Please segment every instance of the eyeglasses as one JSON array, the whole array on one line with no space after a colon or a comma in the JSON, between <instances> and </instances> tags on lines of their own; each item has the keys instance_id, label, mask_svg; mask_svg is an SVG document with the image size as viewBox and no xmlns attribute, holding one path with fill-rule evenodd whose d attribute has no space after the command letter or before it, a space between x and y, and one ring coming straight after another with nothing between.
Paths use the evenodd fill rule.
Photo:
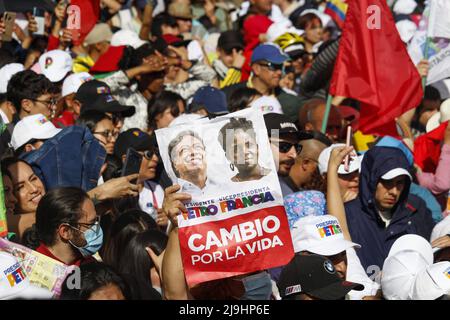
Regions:
<instances>
[{"instance_id":1,"label":"eyeglasses","mask_svg":"<svg viewBox=\"0 0 450 320\"><path fill-rule=\"evenodd\" d=\"M93 231L97 233L99 231L101 218L100 216L96 216L95 221L92 223L76 223L77 227L78 226L84 227L88 229L93 229ZM83 232L78 228L70 224L66 223L66 225L67 225L74 229L80 231L78 232Z\"/></svg>"},{"instance_id":2,"label":"eyeglasses","mask_svg":"<svg viewBox=\"0 0 450 320\"><path fill-rule=\"evenodd\" d=\"M33 99L31 99L32 101L39 102L45 105L46 105L46 107L50 109L51 106L55 106L58 102L58 100L56 99L51 99L47 101L43 100Z\"/></svg>"},{"instance_id":3,"label":"eyeglasses","mask_svg":"<svg viewBox=\"0 0 450 320\"><path fill-rule=\"evenodd\" d=\"M278 148L280 153L286 153L290 151L292 147L296 147L295 148L297 155L301 153L303 147L302 145L297 143L295 144L283 141L279 141L277 142L273 142L274 145L278 144Z\"/></svg>"},{"instance_id":4,"label":"eyeglasses","mask_svg":"<svg viewBox=\"0 0 450 320\"><path fill-rule=\"evenodd\" d=\"M283 69L283 64L276 64L269 62L265 63L258 63L258 64L267 68L271 71L282 71Z\"/></svg>"},{"instance_id":5,"label":"eyeglasses","mask_svg":"<svg viewBox=\"0 0 450 320\"><path fill-rule=\"evenodd\" d=\"M149 150L142 152L142 154L147 160L151 160L153 156L153 155L157 155L158 157L159 151L159 150L155 148L156 149Z\"/></svg>"},{"instance_id":6,"label":"eyeglasses","mask_svg":"<svg viewBox=\"0 0 450 320\"><path fill-rule=\"evenodd\" d=\"M102 136L106 139L113 139L111 138L117 139L118 135L119 135L118 132L110 131L111 130L106 130L102 132L93 132L93 134L98 134Z\"/></svg>"},{"instance_id":7,"label":"eyeglasses","mask_svg":"<svg viewBox=\"0 0 450 320\"><path fill-rule=\"evenodd\" d=\"M92 223L77 223L77 225L84 226L88 228L90 228L94 226L96 226L100 224L101 218L100 216L96 216L95 221Z\"/></svg>"}]
</instances>

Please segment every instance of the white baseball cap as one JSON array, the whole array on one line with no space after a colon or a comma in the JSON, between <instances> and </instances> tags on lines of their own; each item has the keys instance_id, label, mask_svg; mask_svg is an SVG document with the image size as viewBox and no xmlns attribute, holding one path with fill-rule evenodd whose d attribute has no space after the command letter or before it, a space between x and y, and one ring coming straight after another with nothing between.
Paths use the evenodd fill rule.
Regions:
<instances>
[{"instance_id":1,"label":"white baseball cap","mask_svg":"<svg viewBox=\"0 0 450 320\"><path fill-rule=\"evenodd\" d=\"M421 271L416 277L413 287L412 298L414 300L434 300L444 295L450 295L450 262L445 261L443 262L439 262L427 267L426 269Z\"/></svg>"},{"instance_id":2,"label":"white baseball cap","mask_svg":"<svg viewBox=\"0 0 450 320\"><path fill-rule=\"evenodd\" d=\"M61 129L56 128L44 115L40 114L28 116L21 120L15 125L12 136L11 141L12 147L16 150L28 142L33 139L45 140L53 137L61 131Z\"/></svg>"},{"instance_id":3,"label":"white baseball cap","mask_svg":"<svg viewBox=\"0 0 450 320\"><path fill-rule=\"evenodd\" d=\"M395 241L383 265L381 281L382 290L384 297L388 300L408 300L412 299L412 290L415 278L418 274L433 263L433 254L431 246L429 242L421 236L409 234L401 237Z\"/></svg>"},{"instance_id":4,"label":"white baseball cap","mask_svg":"<svg viewBox=\"0 0 450 320\"><path fill-rule=\"evenodd\" d=\"M72 58L68 52L61 50L52 50L45 53L40 57L38 62L41 72L52 82L58 82L62 80L72 69L73 62Z\"/></svg>"},{"instance_id":5,"label":"white baseball cap","mask_svg":"<svg viewBox=\"0 0 450 320\"><path fill-rule=\"evenodd\" d=\"M402 14L407 15L412 14L415 9L417 6L417 4L415 0L398 0L395 4L393 8L394 13L397 14Z\"/></svg>"},{"instance_id":6,"label":"white baseball cap","mask_svg":"<svg viewBox=\"0 0 450 320\"><path fill-rule=\"evenodd\" d=\"M320 154L318 160L319 164L318 165L320 173L320 174L324 174L327 173L328 169L328 165L332 150L337 147L345 147L345 144L334 144L324 149ZM349 174L354 172L360 169L362 156L357 156L359 157L355 157L349 161L349 172L345 171L345 167L343 164L339 166L338 171L339 174Z\"/></svg>"},{"instance_id":7,"label":"white baseball cap","mask_svg":"<svg viewBox=\"0 0 450 320\"><path fill-rule=\"evenodd\" d=\"M440 106L440 111L434 114L428 121L426 125L426 132L429 132L437 128L440 124L449 120L450 120L450 99L446 99L448 100L443 101L441 105Z\"/></svg>"},{"instance_id":8,"label":"white baseball cap","mask_svg":"<svg viewBox=\"0 0 450 320\"><path fill-rule=\"evenodd\" d=\"M64 97L70 94L75 93L77 92L79 88L83 83L91 80L95 78L87 72L81 72L79 73L75 73L70 75L64 80L62 88L62 96Z\"/></svg>"},{"instance_id":9,"label":"white baseball cap","mask_svg":"<svg viewBox=\"0 0 450 320\"><path fill-rule=\"evenodd\" d=\"M384 180L390 180L402 175L404 175L408 176L411 181L412 179L412 178L410 174L406 169L402 168L396 168L389 171L380 177Z\"/></svg>"},{"instance_id":10,"label":"white baseball cap","mask_svg":"<svg viewBox=\"0 0 450 320\"><path fill-rule=\"evenodd\" d=\"M450 216L447 216L447 217L435 225L431 234L430 239L430 243L439 238L450 234ZM433 248L433 252L436 252L442 249L437 247Z\"/></svg>"},{"instance_id":11,"label":"white baseball cap","mask_svg":"<svg viewBox=\"0 0 450 320\"><path fill-rule=\"evenodd\" d=\"M0 70L0 93L6 93L7 91L7 86L9 82L9 81L13 75L24 70L24 65L19 63L11 63L3 66Z\"/></svg>"},{"instance_id":12,"label":"white baseball cap","mask_svg":"<svg viewBox=\"0 0 450 320\"><path fill-rule=\"evenodd\" d=\"M359 248L362 246L347 240L345 240L338 220L336 217L329 215L323 215L321 216L306 216L296 221L291 229L291 234L295 252L307 251L313 253L325 256L331 256L342 252L350 248Z\"/></svg>"},{"instance_id":13,"label":"white baseball cap","mask_svg":"<svg viewBox=\"0 0 450 320\"><path fill-rule=\"evenodd\" d=\"M275 97L271 96L263 96L253 101L249 106L255 108L259 111L257 112L262 112L263 115L269 113L274 113L283 114L282 108L279 102Z\"/></svg>"},{"instance_id":14,"label":"white baseball cap","mask_svg":"<svg viewBox=\"0 0 450 320\"><path fill-rule=\"evenodd\" d=\"M137 33L130 30L129 30L123 29L125 30L120 30L113 34L111 40L111 45L114 46L130 46L136 49L148 42L141 39L139 37Z\"/></svg>"},{"instance_id":15,"label":"white baseball cap","mask_svg":"<svg viewBox=\"0 0 450 320\"><path fill-rule=\"evenodd\" d=\"M34 286L30 283L28 276L22 266L14 256L4 251L0 251L0 300L21 299L51 299L53 295L50 291Z\"/></svg>"}]
</instances>

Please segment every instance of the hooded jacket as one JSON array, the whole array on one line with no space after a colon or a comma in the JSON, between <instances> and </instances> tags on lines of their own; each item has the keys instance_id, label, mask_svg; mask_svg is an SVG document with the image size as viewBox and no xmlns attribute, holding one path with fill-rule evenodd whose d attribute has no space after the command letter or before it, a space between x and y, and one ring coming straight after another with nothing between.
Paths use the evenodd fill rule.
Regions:
<instances>
[{"instance_id":1,"label":"hooded jacket","mask_svg":"<svg viewBox=\"0 0 450 320\"><path fill-rule=\"evenodd\" d=\"M401 168L408 170L409 164L402 151L396 148L386 147L374 147L365 153L362 163L359 184L359 194L356 199L345 204L347 223L352 240L362 246L356 251L363 266L368 274L381 269L385 260L394 241L405 234L416 234L428 239L434 226L431 212L427 209L423 200L409 193L411 183L410 179L406 179L406 184L392 213L392 220L387 228L380 216L375 205L375 195L377 183L383 175L395 168Z\"/></svg>"}]
</instances>

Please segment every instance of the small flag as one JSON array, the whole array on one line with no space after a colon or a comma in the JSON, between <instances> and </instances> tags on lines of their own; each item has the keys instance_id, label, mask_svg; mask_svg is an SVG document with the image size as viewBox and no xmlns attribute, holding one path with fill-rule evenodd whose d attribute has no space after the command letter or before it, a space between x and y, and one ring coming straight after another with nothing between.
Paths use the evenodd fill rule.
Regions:
<instances>
[{"instance_id":1,"label":"small flag","mask_svg":"<svg viewBox=\"0 0 450 320\"><path fill-rule=\"evenodd\" d=\"M338 26L338 27L342 29L344 24L347 8L348 5L342 0L329 0L326 4L326 8L324 12L325 13L329 15L335 22Z\"/></svg>"}]
</instances>

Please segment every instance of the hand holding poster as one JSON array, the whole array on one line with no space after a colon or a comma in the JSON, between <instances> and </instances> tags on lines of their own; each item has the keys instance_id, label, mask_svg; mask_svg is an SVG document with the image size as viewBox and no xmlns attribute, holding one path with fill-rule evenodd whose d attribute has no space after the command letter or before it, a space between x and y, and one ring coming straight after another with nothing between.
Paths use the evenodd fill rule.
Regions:
<instances>
[{"instance_id":1,"label":"hand holding poster","mask_svg":"<svg viewBox=\"0 0 450 320\"><path fill-rule=\"evenodd\" d=\"M186 204L187 212L178 216L179 235L183 264L187 282L189 287L202 282L253 272L283 265L289 262L294 253L279 183L262 114L251 108L210 120L201 119L189 125L183 125L157 130L156 134L161 156L166 170L173 183L181 186L180 192L189 193L193 198Z\"/></svg>"},{"instance_id":2,"label":"hand holding poster","mask_svg":"<svg viewBox=\"0 0 450 320\"><path fill-rule=\"evenodd\" d=\"M40 253L18 244L0 238L0 251L5 251L17 258L23 269L28 276L30 283L34 286L49 290L55 298L59 297L61 293L61 286L66 277L73 271L74 267L72 266L68 266L60 262L50 258Z\"/></svg>"}]
</instances>

